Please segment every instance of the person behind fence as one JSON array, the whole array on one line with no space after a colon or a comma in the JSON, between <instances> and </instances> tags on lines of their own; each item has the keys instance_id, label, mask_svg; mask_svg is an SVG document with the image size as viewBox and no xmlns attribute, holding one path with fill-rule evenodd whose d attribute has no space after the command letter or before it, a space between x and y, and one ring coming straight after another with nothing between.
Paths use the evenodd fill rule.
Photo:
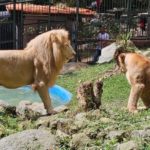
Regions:
<instances>
[{"instance_id":1,"label":"person behind fence","mask_svg":"<svg viewBox=\"0 0 150 150\"><path fill-rule=\"evenodd\" d=\"M99 41L97 47L96 45L96 50L92 59L92 63L96 63L97 62L99 57L101 54L102 47L103 49L107 44L108 41L106 40L109 40L109 34L107 33L105 28L104 27L100 27L100 30L97 36L97 38Z\"/></svg>"},{"instance_id":2,"label":"person behind fence","mask_svg":"<svg viewBox=\"0 0 150 150\"><path fill-rule=\"evenodd\" d=\"M141 18L139 22L139 26L142 32L142 36L143 34L146 29L146 18Z\"/></svg>"}]
</instances>

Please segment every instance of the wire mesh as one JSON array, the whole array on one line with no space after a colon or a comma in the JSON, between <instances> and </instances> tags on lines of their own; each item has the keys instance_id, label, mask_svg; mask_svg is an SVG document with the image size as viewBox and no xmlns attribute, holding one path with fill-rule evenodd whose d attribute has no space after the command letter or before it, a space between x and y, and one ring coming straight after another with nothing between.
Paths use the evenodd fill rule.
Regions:
<instances>
[{"instance_id":1,"label":"wire mesh","mask_svg":"<svg viewBox=\"0 0 150 150\"><path fill-rule=\"evenodd\" d=\"M100 27L105 27L110 36L111 40L115 40L118 36L118 35L130 33L132 38L141 39L148 39L150 36L150 20L149 16L150 10L150 0L86 0L47 0L6 0L1 0L0 5L0 49L20 49L24 48L29 41L37 35L46 31L56 28L66 28L70 32L70 36L73 46L77 52L78 56L77 60L81 60L81 58L90 58L95 51L98 42L96 39Z\"/></svg>"}]
</instances>

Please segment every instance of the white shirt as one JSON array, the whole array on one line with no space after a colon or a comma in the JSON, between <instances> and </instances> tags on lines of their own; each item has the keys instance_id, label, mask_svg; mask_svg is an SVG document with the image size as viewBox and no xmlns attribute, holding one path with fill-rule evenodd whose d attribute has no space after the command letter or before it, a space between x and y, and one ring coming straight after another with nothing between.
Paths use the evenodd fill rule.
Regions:
<instances>
[{"instance_id":1,"label":"white shirt","mask_svg":"<svg viewBox=\"0 0 150 150\"><path fill-rule=\"evenodd\" d=\"M108 40L109 38L109 34L105 32L103 33L99 33L97 37L98 40Z\"/></svg>"}]
</instances>

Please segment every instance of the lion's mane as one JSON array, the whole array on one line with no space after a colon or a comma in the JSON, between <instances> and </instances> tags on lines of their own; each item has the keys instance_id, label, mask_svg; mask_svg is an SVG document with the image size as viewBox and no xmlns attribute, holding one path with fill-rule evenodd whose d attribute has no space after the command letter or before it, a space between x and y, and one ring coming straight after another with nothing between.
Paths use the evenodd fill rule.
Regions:
<instances>
[{"instance_id":1,"label":"lion's mane","mask_svg":"<svg viewBox=\"0 0 150 150\"><path fill-rule=\"evenodd\" d=\"M30 55L33 57L33 61L35 69L34 71L35 71L34 75L35 81L34 83L38 86L38 84L46 84L53 85L56 79L56 77L58 74L64 63L63 53L64 51L63 49L65 48L64 45L65 42L68 42L69 38L68 32L66 30L62 29L60 30L53 30L42 34L36 37L30 41L25 49L30 51Z\"/></svg>"}]
</instances>

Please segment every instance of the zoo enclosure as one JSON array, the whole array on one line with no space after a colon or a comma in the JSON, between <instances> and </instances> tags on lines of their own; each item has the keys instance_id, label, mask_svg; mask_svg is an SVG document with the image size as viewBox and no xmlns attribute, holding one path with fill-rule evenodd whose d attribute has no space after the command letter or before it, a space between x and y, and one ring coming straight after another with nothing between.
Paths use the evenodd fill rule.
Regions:
<instances>
[{"instance_id":1,"label":"zoo enclosure","mask_svg":"<svg viewBox=\"0 0 150 150\"><path fill-rule=\"evenodd\" d=\"M137 39L144 40L150 39L150 0L98 0L94 1L90 0L48 0L43 1L42 5L39 0L35 1L31 0L18 0L8 1L4 0L0 2L0 49L21 49L25 46L27 42L37 35L48 30L55 28L66 28L70 33L72 44L77 52L77 60L90 56L94 52L94 48L97 42L95 38L97 34L98 30L100 26L105 26L112 39L114 40L121 34L126 34L130 33L133 39Z\"/></svg>"}]
</instances>

